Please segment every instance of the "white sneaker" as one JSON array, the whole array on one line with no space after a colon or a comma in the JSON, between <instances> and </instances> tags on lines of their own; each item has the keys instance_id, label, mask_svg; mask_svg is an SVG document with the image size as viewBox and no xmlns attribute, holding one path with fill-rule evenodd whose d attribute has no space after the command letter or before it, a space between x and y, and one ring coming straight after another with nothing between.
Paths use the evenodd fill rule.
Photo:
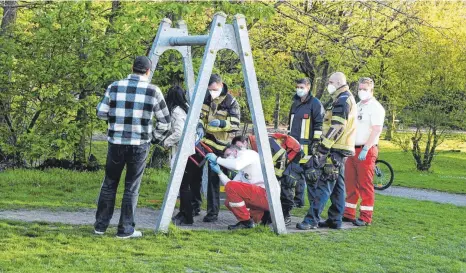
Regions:
<instances>
[{"instance_id":1,"label":"white sneaker","mask_svg":"<svg viewBox=\"0 0 466 273\"><path fill-rule=\"evenodd\" d=\"M135 238L142 237L143 235L141 231L134 230L134 232L130 235L123 236L117 235L116 237L120 239L124 239Z\"/></svg>"},{"instance_id":2,"label":"white sneaker","mask_svg":"<svg viewBox=\"0 0 466 273\"><path fill-rule=\"evenodd\" d=\"M104 235L105 233L105 232L94 230L94 234L99 235Z\"/></svg>"}]
</instances>

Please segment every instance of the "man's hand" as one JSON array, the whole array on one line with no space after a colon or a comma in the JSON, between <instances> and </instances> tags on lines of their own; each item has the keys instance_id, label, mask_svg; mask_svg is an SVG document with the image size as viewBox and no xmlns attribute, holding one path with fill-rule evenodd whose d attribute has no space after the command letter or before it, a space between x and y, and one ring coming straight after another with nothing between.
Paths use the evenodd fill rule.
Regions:
<instances>
[{"instance_id":1,"label":"man's hand","mask_svg":"<svg viewBox=\"0 0 466 273\"><path fill-rule=\"evenodd\" d=\"M216 164L217 160L217 156L213 153L209 153L204 157L211 163L212 163Z\"/></svg>"},{"instance_id":2,"label":"man's hand","mask_svg":"<svg viewBox=\"0 0 466 273\"><path fill-rule=\"evenodd\" d=\"M212 120L209 124L209 126L222 128L226 127L226 121L224 120L214 119L216 120Z\"/></svg>"},{"instance_id":3,"label":"man's hand","mask_svg":"<svg viewBox=\"0 0 466 273\"><path fill-rule=\"evenodd\" d=\"M364 146L360 153L358 157L359 160L362 161L366 160L367 154L368 154L369 148L368 148L365 146Z\"/></svg>"},{"instance_id":4,"label":"man's hand","mask_svg":"<svg viewBox=\"0 0 466 273\"><path fill-rule=\"evenodd\" d=\"M221 169L219 165L216 163L209 161L209 166L211 170L217 174L220 174L221 173Z\"/></svg>"}]
</instances>

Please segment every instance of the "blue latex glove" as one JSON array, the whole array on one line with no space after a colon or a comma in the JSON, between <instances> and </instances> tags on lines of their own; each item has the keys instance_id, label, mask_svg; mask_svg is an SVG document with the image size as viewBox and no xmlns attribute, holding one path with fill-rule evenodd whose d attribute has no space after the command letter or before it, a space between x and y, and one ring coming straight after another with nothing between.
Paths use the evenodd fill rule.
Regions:
<instances>
[{"instance_id":1,"label":"blue latex glove","mask_svg":"<svg viewBox=\"0 0 466 273\"><path fill-rule=\"evenodd\" d=\"M362 161L366 160L366 159L369 149L368 150L365 146L361 151L358 157L359 160Z\"/></svg>"},{"instance_id":2,"label":"blue latex glove","mask_svg":"<svg viewBox=\"0 0 466 273\"><path fill-rule=\"evenodd\" d=\"M224 120L214 119L216 120L212 120L209 124L209 126L216 127L224 128L226 126L226 122Z\"/></svg>"},{"instance_id":3,"label":"blue latex glove","mask_svg":"<svg viewBox=\"0 0 466 273\"><path fill-rule=\"evenodd\" d=\"M209 161L209 162L214 163L216 164L217 160L217 156L213 153L208 153L205 158Z\"/></svg>"},{"instance_id":4,"label":"blue latex glove","mask_svg":"<svg viewBox=\"0 0 466 273\"><path fill-rule=\"evenodd\" d=\"M201 141L204 136L204 130L202 124L198 124L197 128L196 129L196 142L195 140L196 145Z\"/></svg>"},{"instance_id":5,"label":"blue latex glove","mask_svg":"<svg viewBox=\"0 0 466 273\"><path fill-rule=\"evenodd\" d=\"M221 172L221 170L219 164L211 162L209 162L209 166L211 170L217 174L220 174Z\"/></svg>"}]
</instances>

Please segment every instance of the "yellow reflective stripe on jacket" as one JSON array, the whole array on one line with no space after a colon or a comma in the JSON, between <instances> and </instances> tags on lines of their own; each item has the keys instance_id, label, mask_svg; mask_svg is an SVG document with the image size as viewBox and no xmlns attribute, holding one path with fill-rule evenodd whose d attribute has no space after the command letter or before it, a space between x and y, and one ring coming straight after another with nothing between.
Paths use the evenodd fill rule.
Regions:
<instances>
[{"instance_id":1,"label":"yellow reflective stripe on jacket","mask_svg":"<svg viewBox=\"0 0 466 273\"><path fill-rule=\"evenodd\" d=\"M309 154L308 156L304 156L299 162L300 163L307 163L311 157Z\"/></svg>"},{"instance_id":2,"label":"yellow reflective stripe on jacket","mask_svg":"<svg viewBox=\"0 0 466 273\"><path fill-rule=\"evenodd\" d=\"M336 143L331 147L335 149L346 150L350 151L355 148L354 147L354 146L347 145L343 144Z\"/></svg>"},{"instance_id":3,"label":"yellow reflective stripe on jacket","mask_svg":"<svg viewBox=\"0 0 466 273\"><path fill-rule=\"evenodd\" d=\"M347 120L341 117L337 116L332 116L331 120L334 121L340 122L340 123L345 125L347 122Z\"/></svg>"},{"instance_id":4,"label":"yellow reflective stripe on jacket","mask_svg":"<svg viewBox=\"0 0 466 273\"><path fill-rule=\"evenodd\" d=\"M237 123L238 125L240 124L240 120L238 118L230 116L231 117L229 117L226 119L232 123Z\"/></svg>"},{"instance_id":5,"label":"yellow reflective stripe on jacket","mask_svg":"<svg viewBox=\"0 0 466 273\"><path fill-rule=\"evenodd\" d=\"M307 119L305 119L304 135L304 139L307 140L309 140L310 131L311 119L309 118ZM309 144L304 144L304 148L303 150L305 155L309 155Z\"/></svg>"},{"instance_id":6,"label":"yellow reflective stripe on jacket","mask_svg":"<svg viewBox=\"0 0 466 273\"><path fill-rule=\"evenodd\" d=\"M322 135L322 131L314 131L314 133L313 138L316 139L320 139L321 135Z\"/></svg>"},{"instance_id":7,"label":"yellow reflective stripe on jacket","mask_svg":"<svg viewBox=\"0 0 466 273\"><path fill-rule=\"evenodd\" d=\"M274 163L276 163L279 158L286 152L285 149L281 148L277 153L273 155L273 159L272 157Z\"/></svg>"},{"instance_id":8,"label":"yellow reflective stripe on jacket","mask_svg":"<svg viewBox=\"0 0 466 273\"><path fill-rule=\"evenodd\" d=\"M283 170L276 168L275 169L275 175L279 177L281 177L283 174L284 170Z\"/></svg>"},{"instance_id":9,"label":"yellow reflective stripe on jacket","mask_svg":"<svg viewBox=\"0 0 466 273\"><path fill-rule=\"evenodd\" d=\"M209 139L207 139L203 138L202 141L209 146L214 148L219 151L223 151L221 150L225 149L226 145L222 145L215 142Z\"/></svg>"},{"instance_id":10,"label":"yellow reflective stripe on jacket","mask_svg":"<svg viewBox=\"0 0 466 273\"><path fill-rule=\"evenodd\" d=\"M330 149L335 142L336 141L333 141L325 137L322 140L322 145L327 148Z\"/></svg>"}]
</instances>

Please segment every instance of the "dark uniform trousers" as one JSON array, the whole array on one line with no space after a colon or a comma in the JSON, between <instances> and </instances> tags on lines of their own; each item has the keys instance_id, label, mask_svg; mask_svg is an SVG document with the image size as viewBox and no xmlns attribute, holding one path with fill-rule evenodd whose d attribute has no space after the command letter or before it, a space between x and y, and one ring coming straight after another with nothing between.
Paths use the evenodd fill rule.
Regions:
<instances>
[{"instance_id":1,"label":"dark uniform trousers","mask_svg":"<svg viewBox=\"0 0 466 273\"><path fill-rule=\"evenodd\" d=\"M338 169L338 175L335 179L323 173L323 169L314 189L308 186L308 191L309 199L314 201L310 203L310 207L304 221L312 225L317 225L320 220L320 216L329 198L331 201L331 205L328 210L328 221L340 226L342 222L342 218L345 206L345 195L344 172L345 163L347 158L337 152L331 152L331 157L333 157L336 163L334 166Z\"/></svg>"},{"instance_id":2,"label":"dark uniform trousers","mask_svg":"<svg viewBox=\"0 0 466 273\"><path fill-rule=\"evenodd\" d=\"M190 160L188 160L182 181L180 188L180 210L188 219L193 217L193 210L199 209L202 202L201 192L202 174L202 167L199 167Z\"/></svg>"}]
</instances>

